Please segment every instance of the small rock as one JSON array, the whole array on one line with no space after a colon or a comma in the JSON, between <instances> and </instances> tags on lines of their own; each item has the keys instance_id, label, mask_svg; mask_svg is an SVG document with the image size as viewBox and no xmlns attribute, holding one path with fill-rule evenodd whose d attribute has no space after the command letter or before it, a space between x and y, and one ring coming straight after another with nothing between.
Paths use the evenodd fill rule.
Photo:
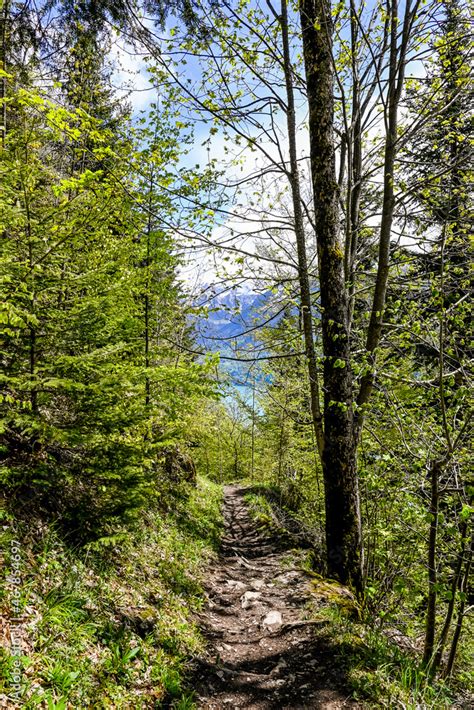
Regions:
<instances>
[{"instance_id":1,"label":"small rock","mask_svg":"<svg viewBox=\"0 0 474 710\"><path fill-rule=\"evenodd\" d=\"M254 605L255 601L261 596L260 592L246 591L241 598L241 605L243 609L247 609Z\"/></svg>"},{"instance_id":2,"label":"small rock","mask_svg":"<svg viewBox=\"0 0 474 710\"><path fill-rule=\"evenodd\" d=\"M254 600L260 597L261 593L257 591L246 591L242 597L243 599L250 600Z\"/></svg>"},{"instance_id":3,"label":"small rock","mask_svg":"<svg viewBox=\"0 0 474 710\"><path fill-rule=\"evenodd\" d=\"M280 626L282 623L282 616L279 611L273 610L268 613L263 620L263 626L269 626L267 627L276 626Z\"/></svg>"},{"instance_id":4,"label":"small rock","mask_svg":"<svg viewBox=\"0 0 474 710\"><path fill-rule=\"evenodd\" d=\"M253 589L258 590L262 589L262 588L265 584L264 580L260 579L252 579L250 583Z\"/></svg>"},{"instance_id":5,"label":"small rock","mask_svg":"<svg viewBox=\"0 0 474 710\"><path fill-rule=\"evenodd\" d=\"M240 581L231 579L227 580L227 584L233 588L237 590L245 589L246 585Z\"/></svg>"}]
</instances>

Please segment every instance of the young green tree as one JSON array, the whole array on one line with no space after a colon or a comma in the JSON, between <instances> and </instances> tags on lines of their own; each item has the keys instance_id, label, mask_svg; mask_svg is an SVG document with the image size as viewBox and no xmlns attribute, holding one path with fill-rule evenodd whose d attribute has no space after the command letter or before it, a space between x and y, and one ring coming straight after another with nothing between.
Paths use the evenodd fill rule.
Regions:
<instances>
[{"instance_id":1,"label":"young green tree","mask_svg":"<svg viewBox=\"0 0 474 710\"><path fill-rule=\"evenodd\" d=\"M185 193L195 181L188 170L181 175L175 167L179 158L179 128L166 110L149 114L150 127L136 135L128 122L119 130L102 125L106 105L98 118L89 113L84 106L65 108L29 88L18 87L11 97L12 120L2 155L1 217L6 236L2 241L4 299L2 360L4 367L2 406L3 481L16 496L37 492L41 505L62 515L63 523L85 537L129 520L139 507L158 496L163 482L161 461L165 446L185 437L185 412L194 395L212 391L205 367L180 354L165 340L179 325L186 330L181 292L176 278L176 257L168 226L174 207L168 193L182 182Z\"/></svg>"}]
</instances>

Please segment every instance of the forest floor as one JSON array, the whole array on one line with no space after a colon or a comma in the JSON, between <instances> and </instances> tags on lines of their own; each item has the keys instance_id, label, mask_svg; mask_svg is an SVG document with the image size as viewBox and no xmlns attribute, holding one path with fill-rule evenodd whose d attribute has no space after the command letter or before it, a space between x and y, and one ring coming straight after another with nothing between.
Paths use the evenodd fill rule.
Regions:
<instances>
[{"instance_id":1,"label":"forest floor","mask_svg":"<svg viewBox=\"0 0 474 710\"><path fill-rule=\"evenodd\" d=\"M324 622L315 620L310 610L316 601L310 585L311 575L293 564L287 543L276 534L262 532L250 514L244 499L246 488L226 485L224 503L225 530L219 557L210 569L206 584L207 604L200 617L202 630L208 642L208 657L199 664L194 681L197 707L210 710L284 709L322 708L328 710L363 707L351 699L344 669L337 666L330 638L316 631Z\"/></svg>"}]
</instances>

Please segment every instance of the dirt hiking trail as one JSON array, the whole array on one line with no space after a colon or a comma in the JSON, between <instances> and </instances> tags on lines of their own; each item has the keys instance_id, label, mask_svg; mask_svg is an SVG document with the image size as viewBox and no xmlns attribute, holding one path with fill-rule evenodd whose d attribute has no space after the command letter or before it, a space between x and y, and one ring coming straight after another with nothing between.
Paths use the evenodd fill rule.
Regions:
<instances>
[{"instance_id":1,"label":"dirt hiking trail","mask_svg":"<svg viewBox=\"0 0 474 710\"><path fill-rule=\"evenodd\" d=\"M201 662L195 676L194 686L198 708L211 710L278 709L323 708L327 710L362 707L350 699L342 669L334 667L334 656L330 638L316 633L318 622L307 621L307 602L315 600L310 591L310 576L299 570L288 566L288 548L277 537L259 532L257 524L250 517L244 498L247 489L235 486L225 486L224 509L225 529L219 558L210 569L206 587L208 603L200 616L201 626L209 645L207 660Z\"/></svg>"}]
</instances>

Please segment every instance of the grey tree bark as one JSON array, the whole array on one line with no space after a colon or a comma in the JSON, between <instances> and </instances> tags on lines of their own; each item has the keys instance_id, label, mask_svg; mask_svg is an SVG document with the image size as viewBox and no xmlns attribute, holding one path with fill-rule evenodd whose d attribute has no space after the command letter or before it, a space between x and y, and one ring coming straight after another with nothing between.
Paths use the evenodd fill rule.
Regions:
<instances>
[{"instance_id":1,"label":"grey tree bark","mask_svg":"<svg viewBox=\"0 0 474 710\"><path fill-rule=\"evenodd\" d=\"M360 592L362 588L362 552L360 512L352 395L353 377L351 367L347 298L344 268L344 250L341 242L339 226L339 188L336 174L334 128L334 98L333 27L330 0L301 0L300 11L309 113L310 150L316 233L318 249L324 364L324 449L322 458L325 489L327 560L328 574L353 587Z\"/></svg>"}]
</instances>

